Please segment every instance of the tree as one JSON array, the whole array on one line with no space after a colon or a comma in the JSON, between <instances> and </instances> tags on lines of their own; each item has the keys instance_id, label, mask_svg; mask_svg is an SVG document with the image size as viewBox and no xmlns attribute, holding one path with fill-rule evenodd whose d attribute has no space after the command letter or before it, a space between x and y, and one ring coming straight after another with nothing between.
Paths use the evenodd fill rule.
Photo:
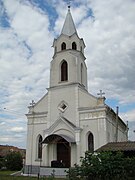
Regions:
<instances>
[{"instance_id":1,"label":"tree","mask_svg":"<svg viewBox=\"0 0 135 180\"><path fill-rule=\"evenodd\" d=\"M5 158L5 160L6 168L9 170L21 170L23 166L23 160L22 155L18 152L13 152L9 153Z\"/></svg>"},{"instance_id":2,"label":"tree","mask_svg":"<svg viewBox=\"0 0 135 180\"><path fill-rule=\"evenodd\" d=\"M78 179L97 180L108 180L106 179L112 180L116 180L120 179L122 180L131 179L129 180L135 179L132 177L135 177L135 158L132 158L124 157L123 153L119 152L104 152L96 154L93 154L87 151L85 154L85 157L82 157L81 160L81 166L75 165L74 169L68 171L69 178L70 180L74 179L75 176L77 180Z\"/></svg>"},{"instance_id":3,"label":"tree","mask_svg":"<svg viewBox=\"0 0 135 180\"><path fill-rule=\"evenodd\" d=\"M5 167L5 163L4 158L0 157L0 169L4 167Z\"/></svg>"}]
</instances>

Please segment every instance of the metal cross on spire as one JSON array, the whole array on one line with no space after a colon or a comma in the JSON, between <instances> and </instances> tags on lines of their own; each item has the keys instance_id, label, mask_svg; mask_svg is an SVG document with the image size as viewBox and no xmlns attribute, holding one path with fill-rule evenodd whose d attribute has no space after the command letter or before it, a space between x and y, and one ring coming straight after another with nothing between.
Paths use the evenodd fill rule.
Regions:
<instances>
[{"instance_id":1,"label":"metal cross on spire","mask_svg":"<svg viewBox=\"0 0 135 180\"><path fill-rule=\"evenodd\" d=\"M101 89L99 93L96 94L100 96L100 98L103 98L103 94L104 96L105 94Z\"/></svg>"},{"instance_id":2,"label":"metal cross on spire","mask_svg":"<svg viewBox=\"0 0 135 180\"><path fill-rule=\"evenodd\" d=\"M32 108L35 104L34 100L32 100L32 103L31 101L30 106L32 106Z\"/></svg>"},{"instance_id":3,"label":"metal cross on spire","mask_svg":"<svg viewBox=\"0 0 135 180\"><path fill-rule=\"evenodd\" d=\"M67 5L68 3L68 9L70 9L71 0L68 0Z\"/></svg>"}]
</instances>

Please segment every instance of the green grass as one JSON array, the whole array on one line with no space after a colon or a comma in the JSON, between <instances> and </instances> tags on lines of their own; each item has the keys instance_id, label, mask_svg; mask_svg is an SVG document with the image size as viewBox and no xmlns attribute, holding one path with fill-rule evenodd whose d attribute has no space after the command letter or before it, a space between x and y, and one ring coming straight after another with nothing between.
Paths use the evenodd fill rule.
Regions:
<instances>
[{"instance_id":1,"label":"green grass","mask_svg":"<svg viewBox=\"0 0 135 180\"><path fill-rule=\"evenodd\" d=\"M12 171L0 170L0 177L3 175L9 175L17 171ZM1 180L1 179L0 178L0 180Z\"/></svg>"},{"instance_id":2,"label":"green grass","mask_svg":"<svg viewBox=\"0 0 135 180\"><path fill-rule=\"evenodd\" d=\"M2 170L4 171L0 171L0 180L30 180L34 179L32 180L36 179L35 180L39 178L36 177L32 177L28 176L30 177L20 176L11 176L10 174L14 173L16 171L8 171ZM40 180L53 180L50 178L40 178ZM67 179L59 178L61 179L57 178L54 178L54 180L65 180Z\"/></svg>"},{"instance_id":3,"label":"green grass","mask_svg":"<svg viewBox=\"0 0 135 180\"><path fill-rule=\"evenodd\" d=\"M17 176L13 176L7 175L5 176L0 176L0 180L29 180L32 179L30 180L34 179L33 180L38 178L29 177Z\"/></svg>"},{"instance_id":4,"label":"green grass","mask_svg":"<svg viewBox=\"0 0 135 180\"><path fill-rule=\"evenodd\" d=\"M0 174L0 180L33 180L31 179L35 180L39 178L35 177L30 177L16 176L12 176L8 175L6 176L2 175L2 177ZM40 180L53 180L53 179L47 178L40 178ZM62 179L54 178L54 179L55 180L64 180L66 179Z\"/></svg>"}]
</instances>

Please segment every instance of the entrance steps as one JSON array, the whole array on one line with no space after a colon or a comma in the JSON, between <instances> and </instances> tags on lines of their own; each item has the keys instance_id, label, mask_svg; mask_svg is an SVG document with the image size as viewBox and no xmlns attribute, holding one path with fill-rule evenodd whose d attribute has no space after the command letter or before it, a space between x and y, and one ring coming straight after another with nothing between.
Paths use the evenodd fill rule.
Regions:
<instances>
[{"instance_id":1,"label":"entrance steps","mask_svg":"<svg viewBox=\"0 0 135 180\"><path fill-rule=\"evenodd\" d=\"M40 167L40 176L51 176L65 178L67 174L66 171L70 170L68 169L70 168L55 168L47 167L49 168L45 167Z\"/></svg>"},{"instance_id":2,"label":"entrance steps","mask_svg":"<svg viewBox=\"0 0 135 180\"><path fill-rule=\"evenodd\" d=\"M26 176L35 176L39 177L37 176L45 177L52 176L60 178L61 176L61 178L65 178L67 174L66 171L70 170L68 169L70 168L63 168L49 167L39 166L25 165L24 168L23 175Z\"/></svg>"}]
</instances>

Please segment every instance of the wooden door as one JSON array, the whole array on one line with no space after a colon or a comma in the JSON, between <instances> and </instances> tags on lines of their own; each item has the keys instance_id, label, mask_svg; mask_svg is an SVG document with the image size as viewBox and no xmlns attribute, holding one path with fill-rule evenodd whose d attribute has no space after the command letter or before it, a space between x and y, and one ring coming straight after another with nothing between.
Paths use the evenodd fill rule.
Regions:
<instances>
[{"instance_id":1,"label":"wooden door","mask_svg":"<svg viewBox=\"0 0 135 180\"><path fill-rule=\"evenodd\" d=\"M62 162L63 163L63 167L70 167L70 147L68 142L64 142L62 143L57 143L57 160Z\"/></svg>"}]
</instances>

